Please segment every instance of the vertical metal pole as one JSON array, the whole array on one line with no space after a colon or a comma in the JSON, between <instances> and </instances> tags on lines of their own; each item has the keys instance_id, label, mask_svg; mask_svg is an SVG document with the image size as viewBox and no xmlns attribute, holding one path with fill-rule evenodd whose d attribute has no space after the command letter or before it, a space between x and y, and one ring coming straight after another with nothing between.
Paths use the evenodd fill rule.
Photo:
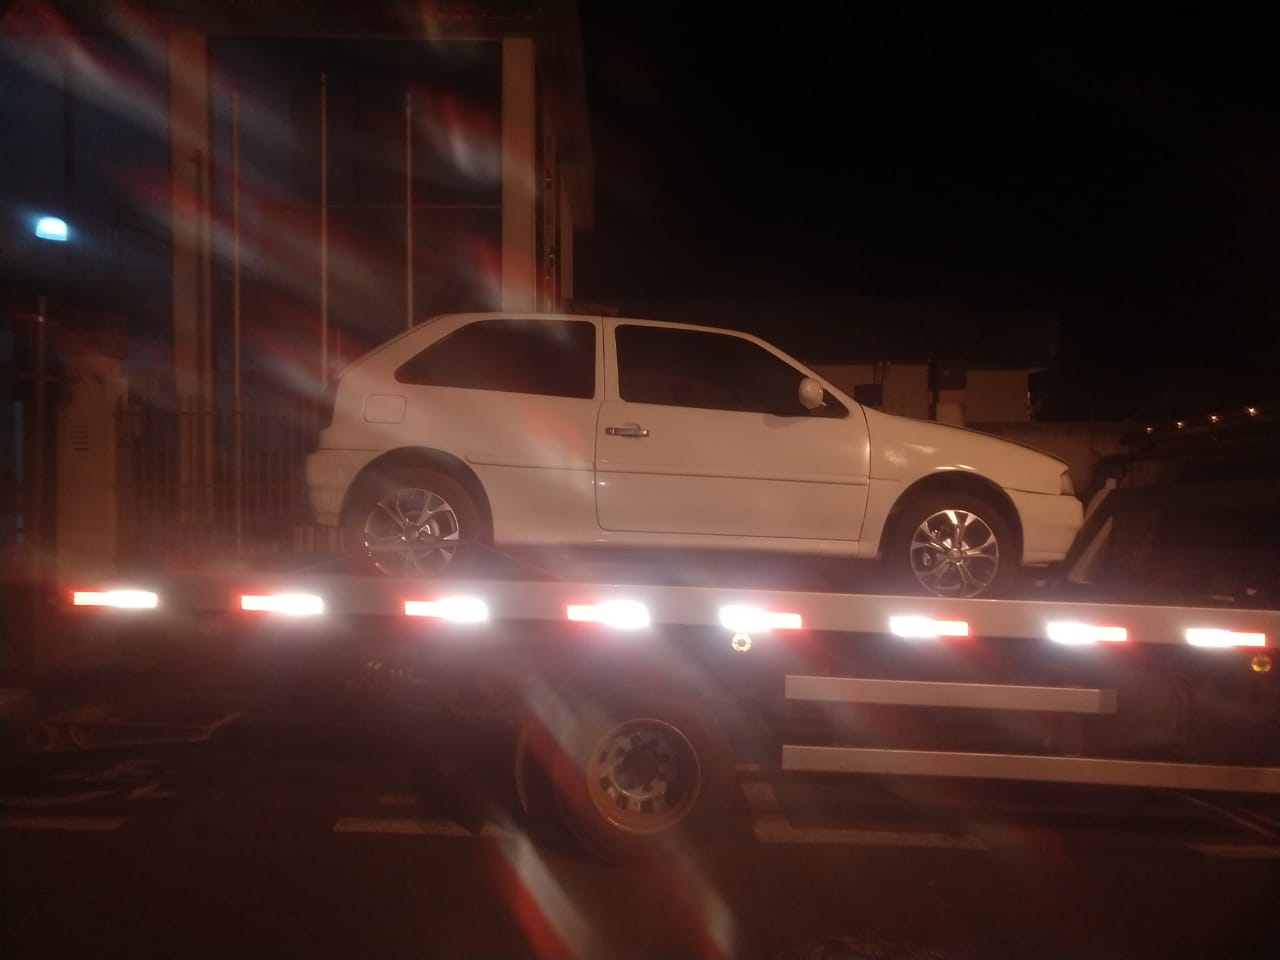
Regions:
<instances>
[{"instance_id":1,"label":"vertical metal pole","mask_svg":"<svg viewBox=\"0 0 1280 960\"><path fill-rule=\"evenodd\" d=\"M32 604L32 661L36 671L43 670L45 633L43 626L45 595L44 581L46 542L45 501L44 492L47 479L45 475L47 434L46 425L46 359L47 297L38 295L36 319L36 381L34 437L34 459L32 507L27 533L32 554L33 588L31 592Z\"/></svg>"},{"instance_id":2,"label":"vertical metal pole","mask_svg":"<svg viewBox=\"0 0 1280 960\"><path fill-rule=\"evenodd\" d=\"M413 231L413 163L412 140L412 93L407 91L404 98L405 114L405 215L406 243L406 328L412 328L414 315L414 254Z\"/></svg>"},{"instance_id":3,"label":"vertical metal pole","mask_svg":"<svg viewBox=\"0 0 1280 960\"><path fill-rule=\"evenodd\" d=\"M322 390L327 386L329 369L328 264L328 206L327 117L327 73L321 72L320 77L320 386Z\"/></svg>"},{"instance_id":4,"label":"vertical metal pole","mask_svg":"<svg viewBox=\"0 0 1280 960\"><path fill-rule=\"evenodd\" d=\"M241 216L239 130L239 91L234 89L231 94L232 184L233 220L232 224L233 334L232 365L233 369L234 491L233 512L236 556L241 556L243 551L243 453L241 366L242 358L241 243Z\"/></svg>"},{"instance_id":5,"label":"vertical metal pole","mask_svg":"<svg viewBox=\"0 0 1280 960\"><path fill-rule=\"evenodd\" d=\"M201 419L198 410L212 411L212 353L209 292L211 287L209 166L206 151L196 150L190 158L193 167L197 204L196 221L192 240L195 253L195 266L193 280L196 326L193 347L193 381L189 395L192 401L184 435L193 446L189 457L184 458L188 472L182 477L183 507L182 524L208 524L212 518L213 500L213 435ZM188 530L185 535L193 538L197 533Z\"/></svg>"}]
</instances>

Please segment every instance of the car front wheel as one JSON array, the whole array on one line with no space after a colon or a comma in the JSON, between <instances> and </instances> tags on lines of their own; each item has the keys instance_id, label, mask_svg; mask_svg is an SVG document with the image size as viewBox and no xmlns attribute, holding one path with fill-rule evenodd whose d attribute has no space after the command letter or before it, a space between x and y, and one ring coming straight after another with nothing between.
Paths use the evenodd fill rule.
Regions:
<instances>
[{"instance_id":1,"label":"car front wheel","mask_svg":"<svg viewBox=\"0 0 1280 960\"><path fill-rule=\"evenodd\" d=\"M971 598L1000 595L1011 585L1018 565L1017 551L1011 525L999 508L984 499L965 493L924 495L905 506L887 539L883 558L894 585L910 593L947 597Z\"/></svg>"}]
</instances>

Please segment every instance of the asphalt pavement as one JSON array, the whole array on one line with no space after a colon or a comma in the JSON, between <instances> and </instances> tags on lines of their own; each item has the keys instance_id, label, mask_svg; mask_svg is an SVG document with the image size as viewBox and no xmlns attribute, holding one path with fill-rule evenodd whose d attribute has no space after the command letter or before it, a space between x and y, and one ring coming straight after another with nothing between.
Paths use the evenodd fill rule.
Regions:
<instances>
[{"instance_id":1,"label":"asphalt pavement","mask_svg":"<svg viewBox=\"0 0 1280 960\"><path fill-rule=\"evenodd\" d=\"M744 765L737 770L736 803L716 836L641 866L610 866L585 857L545 811L527 814L517 801L512 774L513 735L509 727L445 711L477 696L438 683L428 697L359 633L322 639L307 633L197 638L194 623L186 636L125 637L125 656L100 639L102 656L35 688L5 690L5 749L0 758L0 957L666 957L868 958L1267 957L1280 955L1280 817L1274 798L997 782L789 775Z\"/></svg>"},{"instance_id":2,"label":"asphalt pavement","mask_svg":"<svg viewBox=\"0 0 1280 960\"><path fill-rule=\"evenodd\" d=\"M910 779L799 777L740 767L736 805L719 836L641 867L609 866L582 855L552 823L522 814L510 785L510 734L485 724L450 723L369 697L351 687L295 686L291 697L197 689L163 691L174 718L186 693L189 738L164 740L142 722L116 743L52 741L6 764L0 807L4 920L0 955L15 957L526 957L758 957L781 958L1270 957L1280 954L1280 814L1270 799L1049 785ZM101 734L88 710L77 722L90 739ZM104 699L98 727L112 727Z\"/></svg>"}]
</instances>

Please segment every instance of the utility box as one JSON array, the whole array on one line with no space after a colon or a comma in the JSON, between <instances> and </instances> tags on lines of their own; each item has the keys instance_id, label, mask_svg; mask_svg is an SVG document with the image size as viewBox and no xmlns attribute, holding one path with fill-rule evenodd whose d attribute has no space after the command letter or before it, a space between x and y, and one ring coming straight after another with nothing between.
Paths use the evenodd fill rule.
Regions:
<instances>
[{"instance_id":1,"label":"utility box","mask_svg":"<svg viewBox=\"0 0 1280 960\"><path fill-rule=\"evenodd\" d=\"M869 383L867 384L859 384L854 387L853 398L859 404L877 409L883 409L883 385L879 383Z\"/></svg>"},{"instance_id":2,"label":"utility box","mask_svg":"<svg viewBox=\"0 0 1280 960\"><path fill-rule=\"evenodd\" d=\"M966 424L966 400L967 364L961 360L937 360L930 365L930 382L933 398L932 418L936 421L962 427Z\"/></svg>"},{"instance_id":3,"label":"utility box","mask_svg":"<svg viewBox=\"0 0 1280 960\"><path fill-rule=\"evenodd\" d=\"M127 386L118 357L73 354L64 357L66 385L57 415L56 572L59 583L85 582L113 573L117 562L119 497L117 407L126 394Z\"/></svg>"}]
</instances>

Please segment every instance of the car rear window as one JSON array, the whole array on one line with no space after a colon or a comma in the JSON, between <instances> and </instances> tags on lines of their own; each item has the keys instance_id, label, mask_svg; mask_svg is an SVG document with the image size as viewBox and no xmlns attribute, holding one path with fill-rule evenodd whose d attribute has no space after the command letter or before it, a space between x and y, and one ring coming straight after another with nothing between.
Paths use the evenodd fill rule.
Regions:
<instances>
[{"instance_id":1,"label":"car rear window","mask_svg":"<svg viewBox=\"0 0 1280 960\"><path fill-rule=\"evenodd\" d=\"M595 396L596 364L596 328L592 322L523 318L492 318L469 323L416 355L396 370L395 378L401 383L587 399Z\"/></svg>"}]
</instances>

